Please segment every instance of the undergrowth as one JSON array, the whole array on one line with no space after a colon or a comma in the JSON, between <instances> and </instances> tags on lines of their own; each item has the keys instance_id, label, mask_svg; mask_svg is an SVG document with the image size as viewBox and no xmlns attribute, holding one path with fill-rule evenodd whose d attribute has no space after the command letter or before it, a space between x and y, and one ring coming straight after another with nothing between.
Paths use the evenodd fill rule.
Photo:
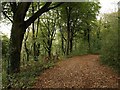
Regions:
<instances>
[{"instance_id":1,"label":"undergrowth","mask_svg":"<svg viewBox=\"0 0 120 90\"><path fill-rule=\"evenodd\" d=\"M39 62L34 62L33 64L33 62L26 65L22 67L21 68L21 72L19 73L7 76L6 72L7 71L3 70L2 75L3 76L2 79L2 85L3 83L2 87L3 89L10 88L30 88L34 85L37 78L38 75L39 77L40 73L41 73L45 70L54 66L54 63L51 61L50 61L47 63L42 63L38 61Z\"/></svg>"}]
</instances>

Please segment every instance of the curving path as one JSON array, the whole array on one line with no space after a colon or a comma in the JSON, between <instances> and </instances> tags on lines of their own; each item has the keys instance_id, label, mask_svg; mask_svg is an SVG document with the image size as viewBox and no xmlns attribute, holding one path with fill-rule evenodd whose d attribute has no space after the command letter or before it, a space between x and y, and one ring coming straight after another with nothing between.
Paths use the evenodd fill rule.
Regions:
<instances>
[{"instance_id":1,"label":"curving path","mask_svg":"<svg viewBox=\"0 0 120 90\"><path fill-rule=\"evenodd\" d=\"M104 65L100 64L99 60L99 56L97 55L83 55L81 56L76 56L63 61L58 62L55 67L51 68L47 70L38 77L36 82L34 88L66 88L118 88L118 75L110 68Z\"/></svg>"}]
</instances>

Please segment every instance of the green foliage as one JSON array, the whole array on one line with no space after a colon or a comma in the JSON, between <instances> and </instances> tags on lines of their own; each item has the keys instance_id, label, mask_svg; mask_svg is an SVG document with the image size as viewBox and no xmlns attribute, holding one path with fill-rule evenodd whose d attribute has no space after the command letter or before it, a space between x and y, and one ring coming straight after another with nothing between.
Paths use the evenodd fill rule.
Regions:
<instances>
[{"instance_id":1,"label":"green foliage","mask_svg":"<svg viewBox=\"0 0 120 90\"><path fill-rule=\"evenodd\" d=\"M8 51L9 43L9 39L6 35L2 35L2 55L5 56L6 56L6 55Z\"/></svg>"},{"instance_id":2,"label":"green foliage","mask_svg":"<svg viewBox=\"0 0 120 90\"><path fill-rule=\"evenodd\" d=\"M39 75L45 70L54 66L54 63L49 61L48 63L44 63L40 62L30 61L28 64L28 65L21 67L21 72L19 73L7 76L5 69L2 73L3 78L2 76L3 80L3 88L7 88L9 85L14 88L30 88L34 85L35 81L36 80L38 75ZM8 76L10 81L8 81L8 77L7 79Z\"/></svg>"},{"instance_id":3,"label":"green foliage","mask_svg":"<svg viewBox=\"0 0 120 90\"><path fill-rule=\"evenodd\" d=\"M91 32L93 29L96 34L96 31L94 29L97 29L93 27L96 27L95 24L97 20L96 17L96 15L98 15L100 7L99 4L99 2L82 2L78 3L74 2L76 3L64 3L59 10L60 10L60 18L61 16L60 21L61 19L60 23L62 20L62 25L61 23L63 35L66 39L66 42L64 39L64 48L66 51L66 47L69 46L67 42L67 41L69 38L66 36L68 36L67 25L68 14L70 14L70 18L69 18L70 29L69 33L70 33L70 39L73 39L72 42L74 42L73 44L73 48L76 47L78 48L74 49L73 49L72 53L69 53L74 55L83 54L90 52L90 53L93 52L93 53L97 51L96 49L94 50L92 50L95 46L95 45L97 42L93 40L91 40ZM91 48L92 51L90 51L87 43L88 38L88 34L90 34L90 43L91 43L93 48ZM94 39L95 35L94 36L93 34L92 39ZM76 45L75 47L75 43L78 43ZM89 32L87 31L89 28ZM75 41L77 40L78 42ZM97 49L97 44L96 47ZM67 10L68 8L68 12Z\"/></svg>"},{"instance_id":4,"label":"green foliage","mask_svg":"<svg viewBox=\"0 0 120 90\"><path fill-rule=\"evenodd\" d=\"M106 25L102 33L103 33L102 38L102 44L101 55L101 59L102 63L104 63L108 65L113 67L114 68L119 72L120 72L120 61L118 59L118 24L117 13L111 13L113 14L109 14L104 17L106 19L103 19L107 22L105 22L106 24L104 25Z\"/></svg>"}]
</instances>

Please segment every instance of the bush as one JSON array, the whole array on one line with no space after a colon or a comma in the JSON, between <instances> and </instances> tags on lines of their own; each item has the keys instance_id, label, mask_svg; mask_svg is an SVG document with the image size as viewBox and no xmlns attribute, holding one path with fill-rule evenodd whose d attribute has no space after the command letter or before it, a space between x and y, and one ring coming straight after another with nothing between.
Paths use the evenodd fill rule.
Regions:
<instances>
[{"instance_id":1,"label":"bush","mask_svg":"<svg viewBox=\"0 0 120 90\"><path fill-rule=\"evenodd\" d=\"M120 61L118 59L118 26L117 21L118 23L117 18L117 17L116 13L113 13L109 15L105 18L108 20L109 20L107 24L109 27L103 29L105 30L101 33L103 33L102 38L102 42L101 57L101 62L108 65L112 67L119 72L120 72L119 68L120 70Z\"/></svg>"},{"instance_id":2,"label":"bush","mask_svg":"<svg viewBox=\"0 0 120 90\"><path fill-rule=\"evenodd\" d=\"M6 35L2 35L2 54L5 58L8 52L9 43L9 39Z\"/></svg>"},{"instance_id":3,"label":"bush","mask_svg":"<svg viewBox=\"0 0 120 90\"><path fill-rule=\"evenodd\" d=\"M2 79L3 86L2 84L3 89L10 87L9 86L13 88L19 88L17 89L22 88L31 88L34 84L36 80L36 77L40 75L43 71L49 68L54 66L54 63L49 61L48 63L34 62L36 61L31 62L31 61L26 65L21 67L21 72L17 74L10 75L8 76L6 73L5 68L3 72L2 71L3 78L2 76L3 81ZM8 79L9 78L9 81Z\"/></svg>"}]
</instances>

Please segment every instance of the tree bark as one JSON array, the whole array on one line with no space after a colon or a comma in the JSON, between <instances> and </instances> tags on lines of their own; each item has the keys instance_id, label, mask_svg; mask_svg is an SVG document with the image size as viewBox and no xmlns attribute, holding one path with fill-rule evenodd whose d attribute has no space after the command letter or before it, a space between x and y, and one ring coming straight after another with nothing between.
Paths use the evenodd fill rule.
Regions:
<instances>
[{"instance_id":1,"label":"tree bark","mask_svg":"<svg viewBox=\"0 0 120 90\"><path fill-rule=\"evenodd\" d=\"M90 51L90 31L88 27L87 31L88 31L87 35L88 45L88 51L90 54L91 49Z\"/></svg>"},{"instance_id":2,"label":"tree bark","mask_svg":"<svg viewBox=\"0 0 120 90\"><path fill-rule=\"evenodd\" d=\"M11 31L10 43L9 50L9 55L10 67L9 72L11 73L15 73L20 72L20 55L22 46L22 42L24 37L24 35L26 31L24 19L27 11L30 5L30 3L24 3L22 2L17 9L13 16L13 23Z\"/></svg>"},{"instance_id":3,"label":"tree bark","mask_svg":"<svg viewBox=\"0 0 120 90\"><path fill-rule=\"evenodd\" d=\"M66 49L66 55L69 55L70 47L70 20L71 8L70 7L66 7L67 17L67 49L66 47L67 51Z\"/></svg>"},{"instance_id":4,"label":"tree bark","mask_svg":"<svg viewBox=\"0 0 120 90\"><path fill-rule=\"evenodd\" d=\"M33 57L34 61L37 61L36 56L37 58L36 53L36 42L35 38L36 40L35 35L35 25L33 21L32 26L32 31L33 37L32 35L33 43ZM34 3L32 3L32 15L34 15Z\"/></svg>"},{"instance_id":5,"label":"tree bark","mask_svg":"<svg viewBox=\"0 0 120 90\"><path fill-rule=\"evenodd\" d=\"M20 22L14 22L12 28L11 32L10 45L10 73L13 73L21 71L20 70L20 55L21 51L22 43L24 37L25 31L26 29L24 27L21 27L21 24ZM24 24L22 25L23 26L24 26Z\"/></svg>"},{"instance_id":6,"label":"tree bark","mask_svg":"<svg viewBox=\"0 0 120 90\"><path fill-rule=\"evenodd\" d=\"M70 36L70 53L72 53L73 47L73 42L74 34L73 29L75 28L71 29L70 33L71 31Z\"/></svg>"},{"instance_id":7,"label":"tree bark","mask_svg":"<svg viewBox=\"0 0 120 90\"><path fill-rule=\"evenodd\" d=\"M73 45L73 37L71 37L70 42L70 53L72 53Z\"/></svg>"},{"instance_id":8,"label":"tree bark","mask_svg":"<svg viewBox=\"0 0 120 90\"><path fill-rule=\"evenodd\" d=\"M28 48L27 47L27 41L29 33L30 30L28 28L28 33L27 33L25 38L24 45L27 57L26 55L26 58L28 62L29 60L29 56L30 52Z\"/></svg>"},{"instance_id":9,"label":"tree bark","mask_svg":"<svg viewBox=\"0 0 120 90\"><path fill-rule=\"evenodd\" d=\"M62 43L61 41L61 47L63 54L65 54L64 47L64 40L62 36L61 39Z\"/></svg>"}]
</instances>

